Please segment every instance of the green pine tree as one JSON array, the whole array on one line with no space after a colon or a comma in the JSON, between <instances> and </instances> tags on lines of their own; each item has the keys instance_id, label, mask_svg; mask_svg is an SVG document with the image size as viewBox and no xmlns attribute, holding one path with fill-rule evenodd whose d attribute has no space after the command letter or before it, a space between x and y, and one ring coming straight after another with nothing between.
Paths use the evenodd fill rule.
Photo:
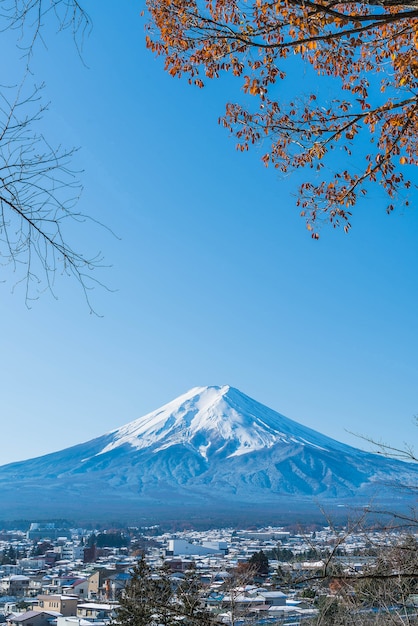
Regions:
<instances>
[{"instance_id":1,"label":"green pine tree","mask_svg":"<svg viewBox=\"0 0 418 626\"><path fill-rule=\"evenodd\" d=\"M208 626L216 623L210 612L205 608L202 601L200 581L198 575L194 572L187 573L184 579L176 587L171 578L171 570L165 565L154 573L143 556L133 570L131 579L128 583L120 600L116 623L121 626L179 626Z\"/></svg>"},{"instance_id":2,"label":"green pine tree","mask_svg":"<svg viewBox=\"0 0 418 626\"><path fill-rule=\"evenodd\" d=\"M152 599L155 592L155 587L154 582L151 577L151 570L143 556L138 563L133 569L132 576L125 589L119 601L120 605L118 610L116 622L124 626L150 626L153 622L153 604Z\"/></svg>"}]
</instances>

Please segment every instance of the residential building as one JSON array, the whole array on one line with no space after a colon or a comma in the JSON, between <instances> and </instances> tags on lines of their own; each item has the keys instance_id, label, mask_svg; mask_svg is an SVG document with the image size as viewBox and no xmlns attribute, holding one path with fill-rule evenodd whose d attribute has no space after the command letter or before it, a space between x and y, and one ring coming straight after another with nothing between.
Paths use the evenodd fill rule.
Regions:
<instances>
[{"instance_id":1,"label":"residential building","mask_svg":"<svg viewBox=\"0 0 418 626\"><path fill-rule=\"evenodd\" d=\"M38 596L39 604L33 609L40 611L56 611L60 613L64 616L77 615L77 605L80 599L76 596L71 596L64 594L42 594Z\"/></svg>"}]
</instances>

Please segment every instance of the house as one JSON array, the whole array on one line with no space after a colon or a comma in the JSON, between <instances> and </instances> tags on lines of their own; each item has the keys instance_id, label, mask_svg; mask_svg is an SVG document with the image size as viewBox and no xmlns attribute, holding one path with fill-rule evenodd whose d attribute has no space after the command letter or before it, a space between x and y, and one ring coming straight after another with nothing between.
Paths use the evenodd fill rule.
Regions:
<instances>
[{"instance_id":1,"label":"house","mask_svg":"<svg viewBox=\"0 0 418 626\"><path fill-rule=\"evenodd\" d=\"M72 596L65 594L40 594L38 597L39 605L33 607L35 611L55 611L64 616L77 615L77 606L80 599L76 596Z\"/></svg>"},{"instance_id":2,"label":"house","mask_svg":"<svg viewBox=\"0 0 418 626\"><path fill-rule=\"evenodd\" d=\"M87 579L81 578L76 578L78 579L73 579L67 582L68 583L62 586L62 590L64 594L69 595L77 596L81 599L87 599L88 595L89 583Z\"/></svg>"},{"instance_id":3,"label":"house","mask_svg":"<svg viewBox=\"0 0 418 626\"><path fill-rule=\"evenodd\" d=\"M104 597L108 600L116 600L121 592L125 587L127 583L131 578L131 575L127 572L114 572L111 576L107 577L104 582Z\"/></svg>"},{"instance_id":4,"label":"house","mask_svg":"<svg viewBox=\"0 0 418 626\"><path fill-rule=\"evenodd\" d=\"M111 575L115 574L115 570L103 567L93 572L88 578L88 598L93 599L105 597L105 582Z\"/></svg>"},{"instance_id":5,"label":"house","mask_svg":"<svg viewBox=\"0 0 418 626\"><path fill-rule=\"evenodd\" d=\"M169 567L172 572L185 572L194 568L196 563L192 560L188 559L174 558L171 559L165 559L164 564L165 566Z\"/></svg>"},{"instance_id":6,"label":"house","mask_svg":"<svg viewBox=\"0 0 418 626\"><path fill-rule=\"evenodd\" d=\"M65 617L57 617L57 626L109 626L109 620L93 620L87 619L71 616Z\"/></svg>"},{"instance_id":7,"label":"house","mask_svg":"<svg viewBox=\"0 0 418 626\"><path fill-rule=\"evenodd\" d=\"M117 608L118 608L119 604L114 602L106 603L89 602L79 604L77 608L77 618L84 618L87 620L91 620L95 622L99 620L111 621L115 617Z\"/></svg>"},{"instance_id":8,"label":"house","mask_svg":"<svg viewBox=\"0 0 418 626\"><path fill-rule=\"evenodd\" d=\"M260 596L264 599L264 603L269 606L286 606L287 595L279 591L264 591L260 592Z\"/></svg>"},{"instance_id":9,"label":"house","mask_svg":"<svg viewBox=\"0 0 418 626\"><path fill-rule=\"evenodd\" d=\"M109 621L104 621L106 620L101 621L95 620L93 625L91 620L72 616L62 617L57 617L57 626L109 626Z\"/></svg>"},{"instance_id":10,"label":"house","mask_svg":"<svg viewBox=\"0 0 418 626\"><path fill-rule=\"evenodd\" d=\"M20 575L11 575L5 577L0 580L0 588L4 595L7 595L21 597L28 595L28 591L30 580L28 576Z\"/></svg>"},{"instance_id":11,"label":"house","mask_svg":"<svg viewBox=\"0 0 418 626\"><path fill-rule=\"evenodd\" d=\"M7 622L7 626L50 626L60 616L60 612L48 611L40 611L30 610L23 613L13 615L8 618Z\"/></svg>"},{"instance_id":12,"label":"house","mask_svg":"<svg viewBox=\"0 0 418 626\"><path fill-rule=\"evenodd\" d=\"M89 584L87 579L68 575L66 576L45 576L43 579L43 589L45 593L66 594L72 595L84 599L88 597L88 592Z\"/></svg>"}]
</instances>

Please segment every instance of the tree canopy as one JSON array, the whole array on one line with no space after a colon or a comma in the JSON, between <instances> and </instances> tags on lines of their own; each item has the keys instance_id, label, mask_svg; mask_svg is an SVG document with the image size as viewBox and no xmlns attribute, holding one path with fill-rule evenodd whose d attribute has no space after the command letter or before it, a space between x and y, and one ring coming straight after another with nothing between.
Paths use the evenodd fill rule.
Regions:
<instances>
[{"instance_id":1,"label":"tree canopy","mask_svg":"<svg viewBox=\"0 0 418 626\"><path fill-rule=\"evenodd\" d=\"M132 576L119 600L120 605L117 612L116 624L123 626L176 626L179 622L187 626L212 626L218 622L203 605L201 595L201 586L198 574L192 570L186 573L180 582L172 580L170 571L165 565L153 572L143 556L134 567L132 571Z\"/></svg>"},{"instance_id":2,"label":"tree canopy","mask_svg":"<svg viewBox=\"0 0 418 626\"><path fill-rule=\"evenodd\" d=\"M267 555L261 550L256 552L250 557L249 561L249 565L255 569L256 573L263 576L267 576L269 572L269 561Z\"/></svg>"},{"instance_id":3,"label":"tree canopy","mask_svg":"<svg viewBox=\"0 0 418 626\"><path fill-rule=\"evenodd\" d=\"M349 229L353 205L373 188L382 188L387 196L386 211L390 212L399 204L408 205L413 167L418 161L418 0L346 0L207 0L146 0L151 19L148 26L147 45L153 52L164 56L166 70L173 76L186 76L191 83L203 88L205 79L217 78L227 72L240 80L244 94L241 103L228 103L220 122L236 136L238 149L244 151L253 145L262 143L264 154L261 160L284 173L305 167L304 180L299 189L297 204L313 237L318 238L318 226L322 220ZM308 67L316 78L315 90L304 93L303 80L290 81L291 94L280 88L280 83L296 72L301 80Z\"/></svg>"}]
</instances>

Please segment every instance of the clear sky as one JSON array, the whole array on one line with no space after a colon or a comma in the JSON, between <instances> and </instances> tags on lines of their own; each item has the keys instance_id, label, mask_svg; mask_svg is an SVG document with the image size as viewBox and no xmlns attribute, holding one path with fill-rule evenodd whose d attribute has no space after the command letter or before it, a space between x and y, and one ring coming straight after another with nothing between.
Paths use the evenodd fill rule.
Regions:
<instances>
[{"instance_id":1,"label":"clear sky","mask_svg":"<svg viewBox=\"0 0 418 626\"><path fill-rule=\"evenodd\" d=\"M323 227L319 241L312 241L295 206L296 175L282 179L261 165L262 149L246 154L235 151L233 138L216 123L226 101L240 96L239 87L230 81L213 82L201 91L163 73L162 62L145 49L142 4L133 0L86 0L84 4L94 23L80 59L69 32L55 33L56 27L45 30L45 45L38 45L32 62L33 82L46 81L46 97L51 103L43 124L51 142L80 147L75 160L84 188L78 209L105 223L118 237L103 229L81 225L74 234L76 247L88 252L103 251L107 265L97 275L113 292L97 289L91 295L92 304L102 317L90 315L77 283L57 275L55 300L47 291L28 310L21 285L11 293L15 278L10 267L1 269L2 375L0 381L2 404L2 464L48 453L93 438L145 414L195 386L229 384L287 416L339 440L367 448L351 431L396 445L413 444L417 434L413 419L418 410L418 215L414 200L411 209L387 216L378 190L356 211L349 235ZM14 38L2 38L3 58L11 58ZM19 63L10 61L7 70L11 75L20 73Z\"/></svg>"}]
</instances>

